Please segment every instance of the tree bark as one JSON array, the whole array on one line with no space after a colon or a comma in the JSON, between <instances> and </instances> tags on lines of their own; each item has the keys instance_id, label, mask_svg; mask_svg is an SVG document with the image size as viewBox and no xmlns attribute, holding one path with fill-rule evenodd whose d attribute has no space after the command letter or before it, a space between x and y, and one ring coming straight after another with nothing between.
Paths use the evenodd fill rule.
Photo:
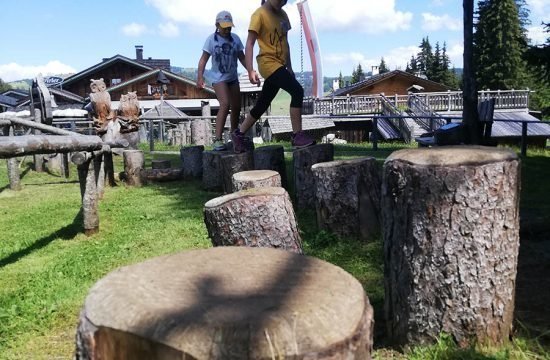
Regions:
<instances>
[{"instance_id":1,"label":"tree bark","mask_svg":"<svg viewBox=\"0 0 550 360\"><path fill-rule=\"evenodd\" d=\"M334 155L334 148L332 144L320 144L293 151L293 158L294 180L294 186L296 205L299 208L315 207L315 192L314 179L311 167L312 165L323 162L333 161Z\"/></svg>"},{"instance_id":2,"label":"tree bark","mask_svg":"<svg viewBox=\"0 0 550 360\"><path fill-rule=\"evenodd\" d=\"M21 182L19 168L17 159L14 157L7 159L7 171L10 187L11 190L16 191L21 191ZM13 126L10 126L5 129L6 136L14 136L14 131Z\"/></svg>"},{"instance_id":3,"label":"tree bark","mask_svg":"<svg viewBox=\"0 0 550 360\"><path fill-rule=\"evenodd\" d=\"M286 171L286 166L284 154L284 147L281 145L271 145L269 146L263 146L258 148L254 150L254 166L256 170L272 170L277 172L280 174L282 186L288 189L288 183Z\"/></svg>"},{"instance_id":4,"label":"tree bark","mask_svg":"<svg viewBox=\"0 0 550 360\"><path fill-rule=\"evenodd\" d=\"M211 191L216 191L220 192L223 191L223 174L221 161L221 157L232 153L225 151L204 151L202 157L203 172L202 173L202 185L204 190Z\"/></svg>"},{"instance_id":5,"label":"tree bark","mask_svg":"<svg viewBox=\"0 0 550 360\"><path fill-rule=\"evenodd\" d=\"M151 161L151 165L152 169L169 169L171 168L171 164L170 160L164 159L157 159Z\"/></svg>"},{"instance_id":6,"label":"tree bark","mask_svg":"<svg viewBox=\"0 0 550 360\"><path fill-rule=\"evenodd\" d=\"M222 172L223 184L223 189L224 193L231 193L233 189L233 174L254 169L254 165L252 152L247 151L247 152L236 154L229 154L221 157Z\"/></svg>"},{"instance_id":7,"label":"tree bark","mask_svg":"<svg viewBox=\"0 0 550 360\"><path fill-rule=\"evenodd\" d=\"M450 334L462 346L475 343L497 345L508 341L512 326L519 240L519 161L515 152L481 147L442 147L429 149L404 150L392 153L385 162L382 192L382 210L384 234L385 278L385 306L388 334L395 343L402 345L431 343L443 332Z\"/></svg>"},{"instance_id":8,"label":"tree bark","mask_svg":"<svg viewBox=\"0 0 550 360\"><path fill-rule=\"evenodd\" d=\"M266 187L281 187L281 179L280 175L276 171L268 170L252 170L248 171L239 172L234 174L232 180L232 192L236 192L242 190L246 190L251 188Z\"/></svg>"},{"instance_id":9,"label":"tree bark","mask_svg":"<svg viewBox=\"0 0 550 360\"><path fill-rule=\"evenodd\" d=\"M184 177L189 178L202 178L203 170L203 158L204 146L201 145L197 146L182 147L180 150L180 155L183 171Z\"/></svg>"},{"instance_id":10,"label":"tree bark","mask_svg":"<svg viewBox=\"0 0 550 360\"><path fill-rule=\"evenodd\" d=\"M24 136L6 137L0 137L0 158L5 158L36 154L59 153L83 151L92 151L102 149L102 140L96 136L68 136L46 135L22 135Z\"/></svg>"},{"instance_id":11,"label":"tree bark","mask_svg":"<svg viewBox=\"0 0 550 360\"><path fill-rule=\"evenodd\" d=\"M97 179L94 168L94 162L92 158L77 167L80 185L82 201L82 206L81 208L83 216L83 223L84 231L87 236L91 236L99 231L98 199L98 194L96 184Z\"/></svg>"},{"instance_id":12,"label":"tree bark","mask_svg":"<svg viewBox=\"0 0 550 360\"><path fill-rule=\"evenodd\" d=\"M44 170L44 156L39 153L35 153L37 154L33 154L33 158L34 170L37 172L43 172ZM34 109L34 120L37 124L41 124L42 119L41 112L40 110L36 109ZM39 129L35 128L34 127L33 132L34 136L41 135L41 131Z\"/></svg>"},{"instance_id":13,"label":"tree bark","mask_svg":"<svg viewBox=\"0 0 550 360\"><path fill-rule=\"evenodd\" d=\"M320 229L328 230L343 237L353 237L365 240L372 240L378 237L380 233L380 193L381 181L378 167L374 158L367 158L319 163L312 166L315 183L315 205L318 225Z\"/></svg>"},{"instance_id":14,"label":"tree bark","mask_svg":"<svg viewBox=\"0 0 550 360\"><path fill-rule=\"evenodd\" d=\"M245 190L213 199L207 202L204 209L204 220L210 237L214 246L231 246L268 247L279 248L295 252L302 253L302 245L292 204L287 192L282 188L269 187Z\"/></svg>"},{"instance_id":15,"label":"tree bark","mask_svg":"<svg viewBox=\"0 0 550 360\"><path fill-rule=\"evenodd\" d=\"M76 340L76 360L114 359L195 359L260 360L270 359L325 360L346 359L371 360L373 327L373 310L361 284L341 268L315 258L272 249L232 247L220 247L183 252L173 255L160 257L113 271L96 283L87 296L80 317Z\"/></svg>"},{"instance_id":16,"label":"tree bark","mask_svg":"<svg viewBox=\"0 0 550 360\"><path fill-rule=\"evenodd\" d=\"M123 156L125 175L127 185L132 186L140 187L143 185L142 172L144 168L144 156L143 151L137 150L123 150Z\"/></svg>"}]
</instances>

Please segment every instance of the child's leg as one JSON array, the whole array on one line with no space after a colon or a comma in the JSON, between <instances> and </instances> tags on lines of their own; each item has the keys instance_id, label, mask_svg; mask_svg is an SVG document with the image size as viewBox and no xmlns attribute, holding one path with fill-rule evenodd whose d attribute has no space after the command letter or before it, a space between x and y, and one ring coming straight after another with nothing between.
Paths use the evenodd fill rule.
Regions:
<instances>
[{"instance_id":1,"label":"child's leg","mask_svg":"<svg viewBox=\"0 0 550 360\"><path fill-rule=\"evenodd\" d=\"M230 104L231 110L230 118L231 126L231 132L238 128L241 108L241 104L240 87L237 81L235 84L231 84L229 87Z\"/></svg>"},{"instance_id":2,"label":"child's leg","mask_svg":"<svg viewBox=\"0 0 550 360\"><path fill-rule=\"evenodd\" d=\"M302 130L302 107L304 94L304 90L295 77L291 75L289 71L286 71L280 75L280 81L279 86L284 90L288 92L291 96L290 110L289 110L293 133L296 133Z\"/></svg>"},{"instance_id":3,"label":"child's leg","mask_svg":"<svg viewBox=\"0 0 550 360\"><path fill-rule=\"evenodd\" d=\"M263 115L270 105L280 88L270 80L274 75L270 75L265 81L258 99L255 105L246 116L244 121L240 126L240 132L244 133Z\"/></svg>"},{"instance_id":4,"label":"child's leg","mask_svg":"<svg viewBox=\"0 0 550 360\"><path fill-rule=\"evenodd\" d=\"M216 117L215 134L216 139L222 139L223 131L225 124L228 113L229 115L230 103L230 90L226 82L220 82L213 85L219 104L219 109Z\"/></svg>"}]
</instances>

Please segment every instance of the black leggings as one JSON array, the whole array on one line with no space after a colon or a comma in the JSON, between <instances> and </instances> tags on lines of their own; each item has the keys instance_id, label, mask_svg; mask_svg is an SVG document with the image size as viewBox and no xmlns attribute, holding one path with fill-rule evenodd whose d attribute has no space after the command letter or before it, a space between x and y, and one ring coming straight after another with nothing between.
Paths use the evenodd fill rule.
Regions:
<instances>
[{"instance_id":1,"label":"black leggings","mask_svg":"<svg viewBox=\"0 0 550 360\"><path fill-rule=\"evenodd\" d=\"M262 90L254 107L250 111L250 113L254 119L259 119L268 108L276 95L281 88L286 91L291 95L291 100L290 107L297 108L301 108L303 103L304 90L297 80L291 74L285 67L282 67L277 70L265 80Z\"/></svg>"}]
</instances>

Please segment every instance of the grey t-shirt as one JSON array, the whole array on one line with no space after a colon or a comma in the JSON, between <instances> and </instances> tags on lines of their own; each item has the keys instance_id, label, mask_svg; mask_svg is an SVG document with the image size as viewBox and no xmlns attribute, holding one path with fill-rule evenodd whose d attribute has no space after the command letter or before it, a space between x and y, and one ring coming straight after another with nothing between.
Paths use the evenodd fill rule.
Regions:
<instances>
[{"instance_id":1,"label":"grey t-shirt","mask_svg":"<svg viewBox=\"0 0 550 360\"><path fill-rule=\"evenodd\" d=\"M239 37L235 34L231 33L232 41L223 37L218 34L211 34L206 40L202 49L211 55L211 77L214 84L220 82L230 82L238 79L237 69L238 63L238 56L239 52L243 51L244 47Z\"/></svg>"}]
</instances>

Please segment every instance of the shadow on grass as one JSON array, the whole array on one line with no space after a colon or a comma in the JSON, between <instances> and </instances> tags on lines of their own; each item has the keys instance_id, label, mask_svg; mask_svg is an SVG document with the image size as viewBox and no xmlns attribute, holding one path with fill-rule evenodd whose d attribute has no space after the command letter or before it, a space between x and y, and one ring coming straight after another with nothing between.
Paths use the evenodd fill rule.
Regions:
<instances>
[{"instance_id":1,"label":"shadow on grass","mask_svg":"<svg viewBox=\"0 0 550 360\"><path fill-rule=\"evenodd\" d=\"M29 167L28 165L20 174L20 180L22 180L25 176L31 169L30 165ZM10 185L8 184L3 187L0 187L0 193L7 189L9 189Z\"/></svg>"},{"instance_id":2,"label":"shadow on grass","mask_svg":"<svg viewBox=\"0 0 550 360\"><path fill-rule=\"evenodd\" d=\"M28 247L20 250L0 260L0 268L14 263L33 252L46 246L56 239L70 240L83 231L83 215L81 209L74 219L72 223L58 230L51 234L36 241Z\"/></svg>"}]
</instances>

